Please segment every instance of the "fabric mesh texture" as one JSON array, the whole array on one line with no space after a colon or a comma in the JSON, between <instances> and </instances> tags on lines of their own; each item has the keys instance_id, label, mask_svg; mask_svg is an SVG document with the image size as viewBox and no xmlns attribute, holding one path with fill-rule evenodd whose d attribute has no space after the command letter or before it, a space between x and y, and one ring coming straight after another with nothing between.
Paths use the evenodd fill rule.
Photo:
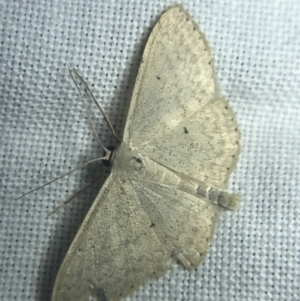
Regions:
<instances>
[{"instance_id":1,"label":"fabric mesh texture","mask_svg":"<svg viewBox=\"0 0 300 301\"><path fill-rule=\"evenodd\" d=\"M89 0L31 1L6 1L0 0L1 33L0 38L0 129L0 299L5 301L20 300L49 300L58 268L83 219L107 175L108 169L100 163L96 163L23 198L15 200L23 193L90 159L102 156L102 151L95 139L79 96L68 74L68 65L76 67L87 80L118 133L122 134L132 91L142 52L152 27L164 11L175 3L168 1L93 1ZM237 212L225 212L220 219L215 239L205 262L196 271L188 272L181 265L177 265L161 279L151 281L126 300L203 300L300 300L300 201L300 138L300 22L300 2L296 0L279 1L255 0L205 1L184 1L183 5L191 14L207 37L215 55L218 76L222 92L235 110L242 134L242 154L236 171L231 180L230 189L242 196L243 203ZM97 131L105 145L117 145L97 108L89 101ZM48 218L48 214L74 193L98 178L100 182L74 199L65 209Z\"/></svg>"}]
</instances>

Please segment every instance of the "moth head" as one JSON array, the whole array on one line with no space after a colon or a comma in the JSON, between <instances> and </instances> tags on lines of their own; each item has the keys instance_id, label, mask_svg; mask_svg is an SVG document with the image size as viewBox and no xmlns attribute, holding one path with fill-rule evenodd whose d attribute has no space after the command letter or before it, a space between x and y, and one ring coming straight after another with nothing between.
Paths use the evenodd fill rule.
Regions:
<instances>
[{"instance_id":1,"label":"moth head","mask_svg":"<svg viewBox=\"0 0 300 301\"><path fill-rule=\"evenodd\" d=\"M104 160L102 161L105 166L107 167L111 167L111 164L113 160L114 156L114 155L116 148L115 146L108 146L107 148L110 152L108 160ZM103 155L103 157L106 157L107 156L107 152L105 151Z\"/></svg>"}]
</instances>

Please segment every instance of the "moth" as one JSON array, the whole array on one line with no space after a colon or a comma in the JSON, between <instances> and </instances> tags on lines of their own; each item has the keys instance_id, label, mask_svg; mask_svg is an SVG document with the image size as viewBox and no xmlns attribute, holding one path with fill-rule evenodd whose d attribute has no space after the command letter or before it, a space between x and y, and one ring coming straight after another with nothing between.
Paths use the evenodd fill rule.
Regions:
<instances>
[{"instance_id":1,"label":"moth","mask_svg":"<svg viewBox=\"0 0 300 301\"><path fill-rule=\"evenodd\" d=\"M131 294L147 280L163 276L170 267L173 258L179 261L189 270L196 269L204 259L213 236L220 207L235 209L240 201L239 196L224 190L231 174L236 165L240 149L240 135L234 113L227 102L220 94L216 80L213 55L204 35L181 5L176 5L164 13L154 28L146 45L137 77L127 118L122 141L118 147L107 155L112 166L110 174L100 191L84 220L65 257L57 275L51 301L79 301L96 300L117 301Z\"/></svg>"}]
</instances>

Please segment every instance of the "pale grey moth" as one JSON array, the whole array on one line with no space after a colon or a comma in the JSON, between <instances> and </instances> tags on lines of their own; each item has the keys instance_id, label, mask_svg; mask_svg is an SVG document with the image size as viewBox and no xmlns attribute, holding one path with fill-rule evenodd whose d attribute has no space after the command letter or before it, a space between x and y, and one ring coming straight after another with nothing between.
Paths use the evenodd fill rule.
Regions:
<instances>
[{"instance_id":1,"label":"pale grey moth","mask_svg":"<svg viewBox=\"0 0 300 301\"><path fill-rule=\"evenodd\" d=\"M203 260L207 252L213 235L220 206L232 209L236 208L240 200L238 196L224 191L230 175L235 167L240 149L240 136L234 114L229 105L220 95L215 76L213 55L204 35L182 6L175 6L168 10L160 19L154 28L145 48L133 93L122 142L115 151L109 154L112 167L110 174L100 191L84 220L66 255L57 275L51 301L79 301L98 300L117 301L133 292L148 279L162 277L170 267L172 258L176 258L189 270L195 269Z\"/></svg>"}]
</instances>

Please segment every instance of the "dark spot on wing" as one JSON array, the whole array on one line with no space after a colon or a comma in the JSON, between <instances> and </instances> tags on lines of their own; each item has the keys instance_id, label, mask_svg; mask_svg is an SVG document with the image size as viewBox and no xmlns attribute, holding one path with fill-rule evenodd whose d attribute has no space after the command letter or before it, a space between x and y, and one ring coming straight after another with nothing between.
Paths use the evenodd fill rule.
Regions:
<instances>
[{"instance_id":1,"label":"dark spot on wing","mask_svg":"<svg viewBox=\"0 0 300 301\"><path fill-rule=\"evenodd\" d=\"M92 300L103 301L107 301L107 298L106 298L104 290L100 287L96 287L95 285L90 285L90 296Z\"/></svg>"},{"instance_id":2,"label":"dark spot on wing","mask_svg":"<svg viewBox=\"0 0 300 301\"><path fill-rule=\"evenodd\" d=\"M186 127L184 127L184 133L187 134L189 133Z\"/></svg>"},{"instance_id":3,"label":"dark spot on wing","mask_svg":"<svg viewBox=\"0 0 300 301\"><path fill-rule=\"evenodd\" d=\"M155 227L155 223L152 222L150 226L150 228L151 228Z\"/></svg>"},{"instance_id":4,"label":"dark spot on wing","mask_svg":"<svg viewBox=\"0 0 300 301\"><path fill-rule=\"evenodd\" d=\"M162 79L158 76L155 77L159 80Z\"/></svg>"}]
</instances>

